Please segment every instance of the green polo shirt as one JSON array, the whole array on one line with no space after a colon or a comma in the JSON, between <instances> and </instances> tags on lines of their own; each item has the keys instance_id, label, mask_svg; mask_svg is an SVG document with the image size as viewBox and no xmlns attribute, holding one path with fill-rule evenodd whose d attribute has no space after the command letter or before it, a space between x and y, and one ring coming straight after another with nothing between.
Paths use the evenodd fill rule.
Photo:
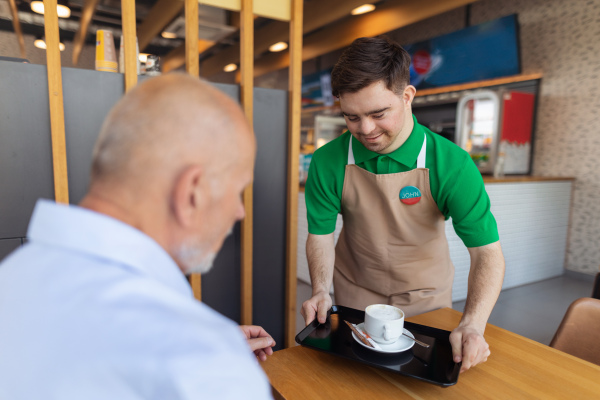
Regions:
<instances>
[{"instance_id":1,"label":"green polo shirt","mask_svg":"<svg viewBox=\"0 0 600 400\"><path fill-rule=\"evenodd\" d=\"M421 149L425 135L427 135L426 166L429 170L430 187L432 195L439 209L446 219L451 217L455 231L467 247L477 247L489 244L499 240L496 221L490 210L490 203L481 174L467 152L448 140L419 124L413 115L414 128L405 143L391 154L381 154L368 150L357 140L351 141L356 165L374 174L385 174L409 171L415 169L418 155ZM337 216L341 211L341 200L351 135L348 131L315 151L311 161L305 192L309 233L319 235L334 233Z\"/></svg>"}]
</instances>

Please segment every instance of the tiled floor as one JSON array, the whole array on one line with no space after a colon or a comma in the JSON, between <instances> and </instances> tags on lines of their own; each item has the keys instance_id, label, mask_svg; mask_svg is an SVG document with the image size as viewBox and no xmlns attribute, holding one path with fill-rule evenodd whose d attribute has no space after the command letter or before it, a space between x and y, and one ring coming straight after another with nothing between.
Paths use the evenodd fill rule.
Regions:
<instances>
[{"instance_id":1,"label":"tiled floor","mask_svg":"<svg viewBox=\"0 0 600 400\"><path fill-rule=\"evenodd\" d=\"M593 281L592 277L584 276L577 274L566 274L559 277L502 291L488 322L495 325L544 344L549 344L569 305L577 298L591 296ZM302 302L309 298L311 294L310 286L298 280L297 298L298 302L297 310L301 310ZM303 318L298 313L297 320L297 331L301 330L304 326ZM463 311L465 301L453 303L453 309Z\"/></svg>"}]
</instances>

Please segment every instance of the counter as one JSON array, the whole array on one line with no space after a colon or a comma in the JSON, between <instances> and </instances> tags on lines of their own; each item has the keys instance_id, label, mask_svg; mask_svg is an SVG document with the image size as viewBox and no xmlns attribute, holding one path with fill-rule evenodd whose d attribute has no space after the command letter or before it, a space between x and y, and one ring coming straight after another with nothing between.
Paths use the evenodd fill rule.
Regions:
<instances>
[{"instance_id":1,"label":"counter","mask_svg":"<svg viewBox=\"0 0 600 400\"><path fill-rule=\"evenodd\" d=\"M542 280L563 274L567 245L573 178L563 177L508 176L501 178L485 177L484 181L492 205L491 209L497 221L501 243L506 262L506 272L503 287L505 289ZM460 301L466 298L470 259L468 251L454 231L451 219L446 222L446 233L452 261L455 267L455 277L453 285L453 301ZM305 245L308 234L304 190L300 191L298 205L298 239L297 278L309 284L310 279L305 251ZM336 243L342 227L342 219L339 215L334 235Z\"/></svg>"}]
</instances>

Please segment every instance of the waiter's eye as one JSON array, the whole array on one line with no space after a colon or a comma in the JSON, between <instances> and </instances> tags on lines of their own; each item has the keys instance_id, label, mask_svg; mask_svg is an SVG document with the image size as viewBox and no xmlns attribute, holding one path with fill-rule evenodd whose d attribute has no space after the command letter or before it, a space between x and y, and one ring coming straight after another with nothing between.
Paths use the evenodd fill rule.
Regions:
<instances>
[{"instance_id":1,"label":"waiter's eye","mask_svg":"<svg viewBox=\"0 0 600 400\"><path fill-rule=\"evenodd\" d=\"M378 119L379 119L383 118L384 114L383 113L381 114L373 115L373 118Z\"/></svg>"},{"instance_id":2,"label":"waiter's eye","mask_svg":"<svg viewBox=\"0 0 600 400\"><path fill-rule=\"evenodd\" d=\"M359 120L359 118L354 116L350 117L352 116L346 116L347 120L351 122L358 122Z\"/></svg>"}]
</instances>

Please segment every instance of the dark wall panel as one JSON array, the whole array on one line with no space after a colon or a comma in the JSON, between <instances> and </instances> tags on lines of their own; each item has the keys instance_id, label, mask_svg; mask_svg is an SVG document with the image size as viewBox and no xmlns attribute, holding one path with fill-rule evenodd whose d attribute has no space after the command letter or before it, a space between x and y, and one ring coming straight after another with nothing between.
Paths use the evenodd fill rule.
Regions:
<instances>
[{"instance_id":1,"label":"dark wall panel","mask_svg":"<svg viewBox=\"0 0 600 400\"><path fill-rule=\"evenodd\" d=\"M240 301L241 303L240 288L241 281L240 266L241 261L240 242L241 237L240 230L240 223L235 225L232 234L225 241L213 264L213 268L206 274L202 275L202 301L225 316L239 323L241 310ZM218 84L217 83L216 87L237 101L239 101L239 86Z\"/></svg>"},{"instance_id":2,"label":"dark wall panel","mask_svg":"<svg viewBox=\"0 0 600 400\"><path fill-rule=\"evenodd\" d=\"M0 258L20 245L37 198L54 198L46 66L0 61L0 240L0 254ZM254 322L266 328L281 346L284 332L284 304L287 160L287 92L262 89L256 89L254 109L255 132L258 144L254 186ZM92 150L103 121L110 109L123 95L123 75L93 71L63 68L63 81L70 203L78 203L88 188ZM211 271L202 278L203 302L239 323L240 317L240 227L237 223L231 235L226 239ZM239 100L239 86L217 84L216 86L234 99Z\"/></svg>"},{"instance_id":3,"label":"dark wall panel","mask_svg":"<svg viewBox=\"0 0 600 400\"><path fill-rule=\"evenodd\" d=\"M15 238L11 239L0 239L0 261L3 259L14 250L20 247L22 242L20 238Z\"/></svg>"},{"instance_id":4,"label":"dark wall panel","mask_svg":"<svg viewBox=\"0 0 600 400\"><path fill-rule=\"evenodd\" d=\"M284 341L285 285L286 215L288 119L288 95L287 91L256 88L254 92L254 125L257 142L257 153L253 193L254 215L253 242L253 307L254 323L263 326L277 342L277 349L282 348Z\"/></svg>"},{"instance_id":5,"label":"dark wall panel","mask_svg":"<svg viewBox=\"0 0 600 400\"><path fill-rule=\"evenodd\" d=\"M50 141L50 122L46 66L0 61L0 239L7 238L24 237L33 208L38 198L54 198L52 163Z\"/></svg>"},{"instance_id":6,"label":"dark wall panel","mask_svg":"<svg viewBox=\"0 0 600 400\"><path fill-rule=\"evenodd\" d=\"M124 94L124 79L123 74L71 68L63 68L63 86L68 175L70 204L78 204L88 190L90 167L93 148L101 128L103 121L110 110Z\"/></svg>"}]
</instances>

